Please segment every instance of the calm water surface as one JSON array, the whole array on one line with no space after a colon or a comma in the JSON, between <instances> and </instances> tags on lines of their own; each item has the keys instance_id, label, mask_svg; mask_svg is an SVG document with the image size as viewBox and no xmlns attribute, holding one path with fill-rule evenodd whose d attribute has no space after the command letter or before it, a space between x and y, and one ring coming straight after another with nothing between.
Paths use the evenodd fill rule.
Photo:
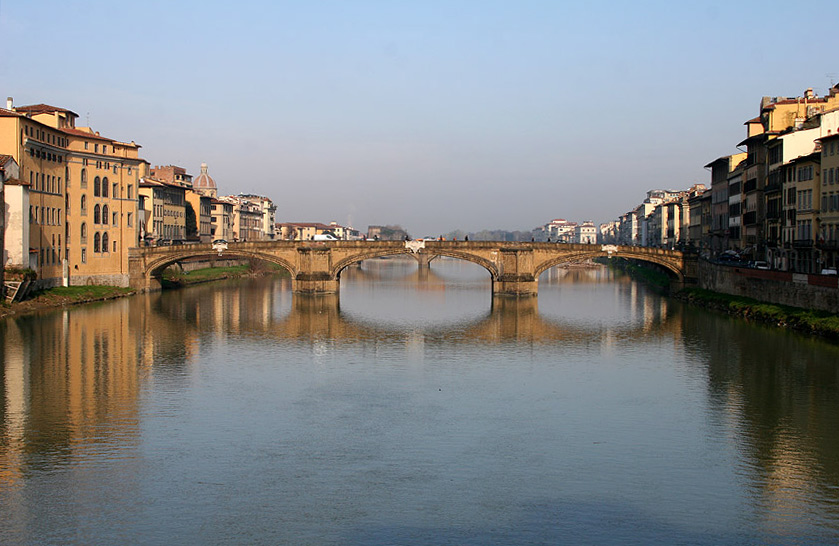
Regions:
<instances>
[{"instance_id":1,"label":"calm water surface","mask_svg":"<svg viewBox=\"0 0 839 546\"><path fill-rule=\"evenodd\" d=\"M426 276L409 260L372 260L344 272L340 297L292 297L288 279L260 279L223 283L0 321L0 544L839 544L839 351L835 345L685 307L604 270L551 270L541 277L539 300L492 299L487 272L470 264L438 258Z\"/></svg>"}]
</instances>

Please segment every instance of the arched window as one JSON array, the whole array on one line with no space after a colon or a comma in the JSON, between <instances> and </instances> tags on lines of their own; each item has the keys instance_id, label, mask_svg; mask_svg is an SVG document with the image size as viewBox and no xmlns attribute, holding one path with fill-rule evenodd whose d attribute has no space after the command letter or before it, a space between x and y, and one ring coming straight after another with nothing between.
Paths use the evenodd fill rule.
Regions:
<instances>
[{"instance_id":1,"label":"arched window","mask_svg":"<svg viewBox=\"0 0 839 546\"><path fill-rule=\"evenodd\" d=\"M86 213L86 195L82 194L80 200L80 209L82 214L85 215Z\"/></svg>"},{"instance_id":2,"label":"arched window","mask_svg":"<svg viewBox=\"0 0 839 546\"><path fill-rule=\"evenodd\" d=\"M117 226L118 224L118 214L117 212L113 212L112 215L112 224L113 226Z\"/></svg>"},{"instance_id":3,"label":"arched window","mask_svg":"<svg viewBox=\"0 0 839 546\"><path fill-rule=\"evenodd\" d=\"M86 188L87 186L87 173L86 169L83 168L81 171L80 183L82 188Z\"/></svg>"},{"instance_id":4,"label":"arched window","mask_svg":"<svg viewBox=\"0 0 839 546\"><path fill-rule=\"evenodd\" d=\"M109 191L109 185L108 178L104 177L102 181L102 189L101 187L103 197L108 197Z\"/></svg>"},{"instance_id":5,"label":"arched window","mask_svg":"<svg viewBox=\"0 0 839 546\"><path fill-rule=\"evenodd\" d=\"M113 183L112 188L112 192L111 196L114 198L119 198L119 187L117 183Z\"/></svg>"},{"instance_id":6,"label":"arched window","mask_svg":"<svg viewBox=\"0 0 839 546\"><path fill-rule=\"evenodd\" d=\"M99 232L94 233L93 245L93 249L94 253L98 253L100 252L100 248L101 236Z\"/></svg>"},{"instance_id":7,"label":"arched window","mask_svg":"<svg viewBox=\"0 0 839 546\"><path fill-rule=\"evenodd\" d=\"M102 252L108 252L108 246L109 240L108 233L106 232L102 234L102 239L101 243L102 245L102 249L101 247Z\"/></svg>"},{"instance_id":8,"label":"arched window","mask_svg":"<svg viewBox=\"0 0 839 546\"><path fill-rule=\"evenodd\" d=\"M102 213L101 222L103 225L107 225L109 220L109 212L108 205L103 205L102 209Z\"/></svg>"},{"instance_id":9,"label":"arched window","mask_svg":"<svg viewBox=\"0 0 839 546\"><path fill-rule=\"evenodd\" d=\"M93 223L97 226L100 222L100 205L96 204L94 208L94 218Z\"/></svg>"},{"instance_id":10,"label":"arched window","mask_svg":"<svg viewBox=\"0 0 839 546\"><path fill-rule=\"evenodd\" d=\"M112 244L113 246L113 252L116 253L117 251L117 242L115 239Z\"/></svg>"},{"instance_id":11,"label":"arched window","mask_svg":"<svg viewBox=\"0 0 839 546\"><path fill-rule=\"evenodd\" d=\"M94 196L97 197L101 196L101 184L100 179L98 176L94 178L94 189L93 187Z\"/></svg>"},{"instance_id":12,"label":"arched window","mask_svg":"<svg viewBox=\"0 0 839 546\"><path fill-rule=\"evenodd\" d=\"M83 244L87 244L87 228L86 223L82 222L80 230L81 242Z\"/></svg>"}]
</instances>

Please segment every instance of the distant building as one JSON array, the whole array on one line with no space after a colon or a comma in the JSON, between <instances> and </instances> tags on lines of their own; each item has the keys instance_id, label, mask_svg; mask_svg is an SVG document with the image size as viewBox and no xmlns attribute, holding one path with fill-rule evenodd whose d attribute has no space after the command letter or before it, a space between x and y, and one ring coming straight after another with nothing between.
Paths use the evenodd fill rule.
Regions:
<instances>
[{"instance_id":1,"label":"distant building","mask_svg":"<svg viewBox=\"0 0 839 546\"><path fill-rule=\"evenodd\" d=\"M592 221L585 221L581 224L575 226L574 237L574 242L581 244L597 244L597 229Z\"/></svg>"}]
</instances>

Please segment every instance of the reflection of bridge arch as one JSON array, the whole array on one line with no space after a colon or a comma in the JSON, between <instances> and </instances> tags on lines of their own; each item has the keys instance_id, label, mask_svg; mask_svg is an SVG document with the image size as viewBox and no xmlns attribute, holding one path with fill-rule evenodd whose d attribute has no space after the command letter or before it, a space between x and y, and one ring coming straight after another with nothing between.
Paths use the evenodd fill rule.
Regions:
<instances>
[{"instance_id":1,"label":"reflection of bridge arch","mask_svg":"<svg viewBox=\"0 0 839 546\"><path fill-rule=\"evenodd\" d=\"M680 252L642 247L613 247L606 249L598 245L543 243L445 241L425 241L415 254L404 241L337 241L332 242L266 241L262 242L231 243L223 256L260 260L278 264L291 273L294 292L304 293L338 293L340 274L346 267L364 260L399 255L410 255L416 258L422 267L437 256L444 256L475 263L488 271L491 277L493 293L520 296L536 295L538 288L538 277L544 271L556 265L581 261L614 253L623 257L654 263L670 271L678 282L695 279L696 259ZM154 281L166 266L189 258L214 256L211 244L164 247L151 247L132 249L129 260L132 287L143 290L158 288Z\"/></svg>"}]
</instances>

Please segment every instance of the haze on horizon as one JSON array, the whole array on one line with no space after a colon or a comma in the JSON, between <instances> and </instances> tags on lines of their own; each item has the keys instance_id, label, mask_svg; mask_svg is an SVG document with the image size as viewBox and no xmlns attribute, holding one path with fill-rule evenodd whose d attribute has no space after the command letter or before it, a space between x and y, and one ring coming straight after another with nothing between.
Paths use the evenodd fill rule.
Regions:
<instances>
[{"instance_id":1,"label":"haze on horizon","mask_svg":"<svg viewBox=\"0 0 839 546\"><path fill-rule=\"evenodd\" d=\"M711 183L703 164L733 152L745 133L743 122L757 115L761 96L798 96L809 86L822 96L839 75L828 54L830 32L820 33L817 13L832 13L833 3L817 0L800 9L781 2L702 2L686 5L670 2L575 4L551 1L343 1L139 2L0 0L0 93L13 97L16 105L46 103L79 113L78 125L89 125L106 137L142 144L141 156L153 165L177 164L195 175L205 161L222 194L253 193L269 196L277 205L277 221L335 221L364 230L369 224L400 224L415 236L434 236L454 230L529 230L552 219L609 221L637 205L651 188L684 189L695 183Z\"/></svg>"}]
</instances>

